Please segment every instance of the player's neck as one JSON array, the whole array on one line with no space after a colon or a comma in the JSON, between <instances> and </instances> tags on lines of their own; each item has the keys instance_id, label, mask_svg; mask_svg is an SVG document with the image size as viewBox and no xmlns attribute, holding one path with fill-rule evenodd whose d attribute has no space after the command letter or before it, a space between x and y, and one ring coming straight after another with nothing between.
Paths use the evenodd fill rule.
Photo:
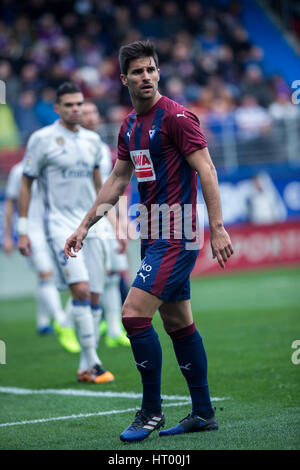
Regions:
<instances>
[{"instance_id":1,"label":"player's neck","mask_svg":"<svg viewBox=\"0 0 300 470\"><path fill-rule=\"evenodd\" d=\"M132 103L135 110L137 114L144 114L148 112L160 99L163 96L157 91L153 98L151 98L148 100L136 100L133 96L132 99Z\"/></svg>"},{"instance_id":2,"label":"player's neck","mask_svg":"<svg viewBox=\"0 0 300 470\"><path fill-rule=\"evenodd\" d=\"M75 133L78 132L78 124L71 124L66 122L61 119L60 121L59 121L62 126L68 130Z\"/></svg>"}]
</instances>

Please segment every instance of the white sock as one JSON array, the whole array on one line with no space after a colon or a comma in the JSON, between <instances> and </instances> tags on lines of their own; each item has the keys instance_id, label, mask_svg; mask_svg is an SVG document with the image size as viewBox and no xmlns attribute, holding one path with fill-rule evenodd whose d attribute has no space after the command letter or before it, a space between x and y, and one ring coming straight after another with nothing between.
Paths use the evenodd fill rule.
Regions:
<instances>
[{"instance_id":1,"label":"white sock","mask_svg":"<svg viewBox=\"0 0 300 470\"><path fill-rule=\"evenodd\" d=\"M51 318L50 316L45 309L44 301L43 300L43 293L40 288L40 284L38 284L36 292L37 313L37 328L40 329L47 327L50 323L51 322Z\"/></svg>"},{"instance_id":2,"label":"white sock","mask_svg":"<svg viewBox=\"0 0 300 470\"><path fill-rule=\"evenodd\" d=\"M73 300L72 305L72 310L71 310L74 322L77 337L81 347L81 353L79 366L79 370L84 370L92 367L97 363L101 363L96 351L94 328L94 323L89 301L79 301Z\"/></svg>"},{"instance_id":3,"label":"white sock","mask_svg":"<svg viewBox=\"0 0 300 470\"><path fill-rule=\"evenodd\" d=\"M68 299L64 309L65 315L65 326L73 328L75 327L72 315L72 298L71 295Z\"/></svg>"},{"instance_id":4,"label":"white sock","mask_svg":"<svg viewBox=\"0 0 300 470\"><path fill-rule=\"evenodd\" d=\"M62 308L60 296L58 291L51 277L46 279L40 279L38 289L40 301L42 302L45 311L50 314L52 318L58 322L62 326L64 326L65 318L65 314Z\"/></svg>"},{"instance_id":5,"label":"white sock","mask_svg":"<svg viewBox=\"0 0 300 470\"><path fill-rule=\"evenodd\" d=\"M99 343L100 335L100 331L99 327L102 316L103 311L99 304L97 305L92 305L91 307L92 317L93 315L94 329L95 338L96 350L97 348Z\"/></svg>"},{"instance_id":6,"label":"white sock","mask_svg":"<svg viewBox=\"0 0 300 470\"><path fill-rule=\"evenodd\" d=\"M104 292L101 303L102 303L108 328L107 335L113 337L118 337L122 333L121 320L121 313L122 307L121 296L119 288L120 275L116 273L116 274L107 275L105 285Z\"/></svg>"}]
</instances>

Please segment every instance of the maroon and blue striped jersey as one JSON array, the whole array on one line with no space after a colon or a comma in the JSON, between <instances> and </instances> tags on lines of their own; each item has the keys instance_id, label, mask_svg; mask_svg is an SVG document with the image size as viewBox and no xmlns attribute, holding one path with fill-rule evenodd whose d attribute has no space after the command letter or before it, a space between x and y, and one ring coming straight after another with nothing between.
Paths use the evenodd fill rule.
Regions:
<instances>
[{"instance_id":1,"label":"maroon and blue striped jersey","mask_svg":"<svg viewBox=\"0 0 300 470\"><path fill-rule=\"evenodd\" d=\"M132 161L135 169L140 197L140 202L146 210L148 219L146 234L141 237L151 242L158 238L164 238L168 240L185 240L194 238L187 235L184 226L184 220L190 217L192 230L195 234L196 226L197 179L197 173L189 164L186 157L191 153L207 146L206 140L201 131L199 120L191 111L163 95L159 100L147 113L138 114L133 110L125 119L120 130L118 142L118 159ZM158 207L170 210L169 231L165 232L161 225L165 219L163 210L157 214Z\"/></svg>"}]
</instances>

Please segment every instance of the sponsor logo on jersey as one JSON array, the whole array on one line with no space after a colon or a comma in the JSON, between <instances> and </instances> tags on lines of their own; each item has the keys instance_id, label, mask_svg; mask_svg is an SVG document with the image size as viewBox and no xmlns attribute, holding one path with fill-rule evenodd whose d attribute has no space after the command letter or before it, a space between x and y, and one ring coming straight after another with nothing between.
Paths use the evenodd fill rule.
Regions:
<instances>
[{"instance_id":1,"label":"sponsor logo on jersey","mask_svg":"<svg viewBox=\"0 0 300 470\"><path fill-rule=\"evenodd\" d=\"M65 141L63 137L58 137L55 139L56 143L60 146L63 146L65 143Z\"/></svg>"},{"instance_id":2,"label":"sponsor logo on jersey","mask_svg":"<svg viewBox=\"0 0 300 470\"><path fill-rule=\"evenodd\" d=\"M66 168L62 170L62 174L63 178L92 178L93 172L93 171L89 166L89 164L81 160L77 160L75 164L72 166L68 168Z\"/></svg>"},{"instance_id":3,"label":"sponsor logo on jersey","mask_svg":"<svg viewBox=\"0 0 300 470\"><path fill-rule=\"evenodd\" d=\"M26 155L25 158L25 162L27 167L31 166L32 162L32 156L30 155Z\"/></svg>"},{"instance_id":4,"label":"sponsor logo on jersey","mask_svg":"<svg viewBox=\"0 0 300 470\"><path fill-rule=\"evenodd\" d=\"M138 182L144 182L156 180L156 177L152 160L148 149L143 150L138 150L130 151L130 155L135 168L136 174Z\"/></svg>"}]
</instances>

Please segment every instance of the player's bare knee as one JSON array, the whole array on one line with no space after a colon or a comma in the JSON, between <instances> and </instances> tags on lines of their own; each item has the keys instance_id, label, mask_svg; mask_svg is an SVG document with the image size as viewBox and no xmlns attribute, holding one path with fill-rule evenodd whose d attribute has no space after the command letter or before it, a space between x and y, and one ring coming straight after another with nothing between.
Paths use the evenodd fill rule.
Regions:
<instances>
[{"instance_id":1,"label":"player's bare knee","mask_svg":"<svg viewBox=\"0 0 300 470\"><path fill-rule=\"evenodd\" d=\"M78 284L73 284L71 287L71 289L74 300L83 301L90 300L90 296L89 285L86 283L76 283Z\"/></svg>"},{"instance_id":2,"label":"player's bare knee","mask_svg":"<svg viewBox=\"0 0 300 470\"><path fill-rule=\"evenodd\" d=\"M173 320L169 318L167 319L162 318L163 320L163 326L167 334L168 334L173 331L179 329L183 327L182 323Z\"/></svg>"},{"instance_id":3,"label":"player's bare knee","mask_svg":"<svg viewBox=\"0 0 300 470\"><path fill-rule=\"evenodd\" d=\"M98 305L100 301L100 294L96 293L91 293L90 296L91 300L91 304L94 305Z\"/></svg>"},{"instance_id":4,"label":"player's bare knee","mask_svg":"<svg viewBox=\"0 0 300 470\"><path fill-rule=\"evenodd\" d=\"M172 317L172 315L163 313L160 309L160 315L162 319L163 323L163 326L167 334L169 334L174 331L177 330L187 327L188 325L192 323L192 319L191 321L186 319L187 318L176 317Z\"/></svg>"},{"instance_id":5,"label":"player's bare knee","mask_svg":"<svg viewBox=\"0 0 300 470\"><path fill-rule=\"evenodd\" d=\"M53 276L51 271L47 271L45 272L40 272L39 275L40 280L45 280L52 279L52 275Z\"/></svg>"},{"instance_id":6,"label":"player's bare knee","mask_svg":"<svg viewBox=\"0 0 300 470\"><path fill-rule=\"evenodd\" d=\"M124 304L122 308L122 313L121 311L122 316L122 320L127 317L134 317L138 315L135 315L135 311L130 305Z\"/></svg>"},{"instance_id":7,"label":"player's bare knee","mask_svg":"<svg viewBox=\"0 0 300 470\"><path fill-rule=\"evenodd\" d=\"M127 317L138 317L143 316L143 309L138 307L138 306L133 304L129 301L125 301L125 302L122 308L122 318Z\"/></svg>"}]
</instances>

